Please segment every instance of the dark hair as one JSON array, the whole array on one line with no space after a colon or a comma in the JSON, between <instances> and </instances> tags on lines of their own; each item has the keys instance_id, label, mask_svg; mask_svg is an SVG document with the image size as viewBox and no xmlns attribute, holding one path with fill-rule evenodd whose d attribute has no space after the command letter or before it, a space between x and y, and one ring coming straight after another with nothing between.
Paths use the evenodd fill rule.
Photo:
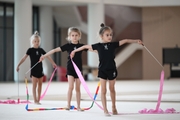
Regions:
<instances>
[{"instance_id":1,"label":"dark hair","mask_svg":"<svg viewBox=\"0 0 180 120\"><path fill-rule=\"evenodd\" d=\"M104 22L103 24L102 22L100 26L101 26L100 32L99 30L99 35L103 35L103 33L107 30L113 31L112 30L109 26L105 26Z\"/></svg>"}]
</instances>

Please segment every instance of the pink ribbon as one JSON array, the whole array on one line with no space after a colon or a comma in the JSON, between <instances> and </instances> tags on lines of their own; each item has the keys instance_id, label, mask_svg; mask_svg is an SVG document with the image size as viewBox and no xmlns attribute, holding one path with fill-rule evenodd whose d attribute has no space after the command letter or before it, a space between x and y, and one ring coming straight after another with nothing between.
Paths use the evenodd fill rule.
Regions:
<instances>
[{"instance_id":1,"label":"pink ribbon","mask_svg":"<svg viewBox=\"0 0 180 120\"><path fill-rule=\"evenodd\" d=\"M158 111L160 106L162 95L164 82L164 71L162 69L161 73L160 82L160 87L159 92L158 101L156 107L156 111Z\"/></svg>"},{"instance_id":2,"label":"pink ribbon","mask_svg":"<svg viewBox=\"0 0 180 120\"><path fill-rule=\"evenodd\" d=\"M147 110L149 109L145 108L145 109L139 111L139 113L144 114L149 114L147 113L151 114L155 114L170 113L178 113L179 115L179 112L175 112L177 111L173 108L169 108L165 110L165 111L160 108L160 105L162 96L164 81L164 71L162 70L160 79L160 83L159 94L157 103L155 111L154 109Z\"/></svg>"},{"instance_id":3,"label":"pink ribbon","mask_svg":"<svg viewBox=\"0 0 180 120\"><path fill-rule=\"evenodd\" d=\"M163 110L159 108L160 106L162 95L163 90L164 78L164 72L162 69L160 81L160 86L158 100L155 111L154 109L147 110L149 109L144 108L146 109L144 109L139 111L140 114L162 114L167 113L165 114L169 113L180 114L180 112L175 112L177 111L173 108L166 109L164 112ZM81 82L84 88L90 97L92 101L94 101L98 107L102 110L103 110L103 107L96 102L93 98L88 88L88 86L87 86L85 81L80 71L74 62L71 60L73 64L75 70L79 78L79 79ZM120 115L136 114L138 113L117 113Z\"/></svg>"},{"instance_id":4,"label":"pink ribbon","mask_svg":"<svg viewBox=\"0 0 180 120\"><path fill-rule=\"evenodd\" d=\"M0 101L0 104L13 104L26 103L31 103L28 101L20 101L18 98L18 101L12 100ZM56 67L53 72L51 76L47 86L45 90L41 96L40 99L42 100L44 97L48 89L50 84L57 69L57 67ZM27 93L28 93L27 89L26 92Z\"/></svg>"},{"instance_id":5,"label":"pink ribbon","mask_svg":"<svg viewBox=\"0 0 180 120\"><path fill-rule=\"evenodd\" d=\"M11 100L7 100L5 101L0 101L0 104L14 104L27 103L31 103L28 101L23 101L17 100L19 101Z\"/></svg>"},{"instance_id":6,"label":"pink ribbon","mask_svg":"<svg viewBox=\"0 0 180 120\"><path fill-rule=\"evenodd\" d=\"M165 110L165 111L160 108L156 110L152 109L149 109L149 110L145 108L145 109L139 111L139 113L144 114L169 114L167 113L171 114L176 113L174 114L179 114L180 112L175 112L177 111L173 108L169 108Z\"/></svg>"},{"instance_id":7,"label":"pink ribbon","mask_svg":"<svg viewBox=\"0 0 180 120\"><path fill-rule=\"evenodd\" d=\"M57 67L56 67L53 72L51 76L47 86L43 94L41 95L40 99L41 101L44 97L48 89L54 75L57 69Z\"/></svg>"},{"instance_id":8,"label":"pink ribbon","mask_svg":"<svg viewBox=\"0 0 180 120\"><path fill-rule=\"evenodd\" d=\"M75 70L78 76L80 81L81 81L81 83L86 91L90 97L92 101L94 101L97 106L101 109L104 110L102 106L100 105L94 100L92 95L83 77L81 72L74 62L71 60L73 64Z\"/></svg>"}]
</instances>

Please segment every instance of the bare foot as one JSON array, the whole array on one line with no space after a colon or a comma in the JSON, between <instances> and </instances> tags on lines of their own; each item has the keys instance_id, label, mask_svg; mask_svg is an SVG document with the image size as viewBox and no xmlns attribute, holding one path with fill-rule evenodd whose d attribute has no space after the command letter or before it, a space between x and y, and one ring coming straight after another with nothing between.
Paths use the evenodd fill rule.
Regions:
<instances>
[{"instance_id":1,"label":"bare foot","mask_svg":"<svg viewBox=\"0 0 180 120\"><path fill-rule=\"evenodd\" d=\"M112 111L113 115L118 115L117 109L115 108L113 108Z\"/></svg>"},{"instance_id":2,"label":"bare foot","mask_svg":"<svg viewBox=\"0 0 180 120\"><path fill-rule=\"evenodd\" d=\"M85 110L81 108L77 108L77 111L79 111L83 112Z\"/></svg>"}]
</instances>

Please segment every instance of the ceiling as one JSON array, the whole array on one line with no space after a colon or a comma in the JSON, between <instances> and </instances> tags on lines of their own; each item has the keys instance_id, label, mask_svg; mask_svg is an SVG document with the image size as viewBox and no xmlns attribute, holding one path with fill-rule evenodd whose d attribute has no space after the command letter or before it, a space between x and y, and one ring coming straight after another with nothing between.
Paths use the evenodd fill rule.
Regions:
<instances>
[{"instance_id":1,"label":"ceiling","mask_svg":"<svg viewBox=\"0 0 180 120\"><path fill-rule=\"evenodd\" d=\"M73 5L86 5L90 3L99 3L103 2L105 4L123 5L128 6L145 7L160 6L180 6L180 0L32 0L32 3L35 5L57 6L64 6L68 5L66 6ZM0 1L9 2L13 2L16 0L0 0Z\"/></svg>"}]
</instances>

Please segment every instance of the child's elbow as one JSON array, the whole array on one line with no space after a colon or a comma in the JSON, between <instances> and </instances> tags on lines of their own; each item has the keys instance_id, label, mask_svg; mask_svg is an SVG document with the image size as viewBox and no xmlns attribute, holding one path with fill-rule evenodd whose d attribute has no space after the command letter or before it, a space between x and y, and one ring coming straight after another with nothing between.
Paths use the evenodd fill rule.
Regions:
<instances>
[{"instance_id":1,"label":"child's elbow","mask_svg":"<svg viewBox=\"0 0 180 120\"><path fill-rule=\"evenodd\" d=\"M53 49L52 52L53 53L58 52L58 50L57 49Z\"/></svg>"}]
</instances>

